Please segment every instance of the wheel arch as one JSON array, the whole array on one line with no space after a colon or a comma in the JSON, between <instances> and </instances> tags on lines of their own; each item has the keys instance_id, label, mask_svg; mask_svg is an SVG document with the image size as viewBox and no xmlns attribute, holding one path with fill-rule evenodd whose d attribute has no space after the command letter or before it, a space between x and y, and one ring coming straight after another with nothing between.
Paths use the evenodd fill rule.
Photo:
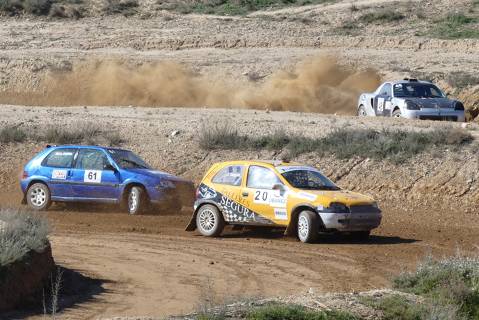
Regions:
<instances>
[{"instance_id":1,"label":"wheel arch","mask_svg":"<svg viewBox=\"0 0 479 320\"><path fill-rule=\"evenodd\" d=\"M44 184L48 189L51 196L51 189L49 185L45 180L38 178L32 178L34 179L30 180L23 193L23 198L21 202L22 204L26 204L27 203L26 199L27 193L29 189L33 184L40 183Z\"/></svg>"},{"instance_id":2,"label":"wheel arch","mask_svg":"<svg viewBox=\"0 0 479 320\"><path fill-rule=\"evenodd\" d=\"M188 224L185 229L185 231L193 231L197 229L196 221L196 217L198 212L200 208L208 204L215 206L219 211L223 217L224 220L224 214L220 207L214 201L208 200L203 200L198 204L196 208L193 212L192 216Z\"/></svg>"},{"instance_id":3,"label":"wheel arch","mask_svg":"<svg viewBox=\"0 0 479 320\"><path fill-rule=\"evenodd\" d=\"M313 212L317 214L320 225L322 228L324 225L320 215L318 213L316 209L310 204L300 204L296 206L291 210L290 224L289 222L288 226L285 231L285 235L291 236L295 236L297 231L297 223L298 217L301 212L305 210L308 210Z\"/></svg>"},{"instance_id":4,"label":"wheel arch","mask_svg":"<svg viewBox=\"0 0 479 320\"><path fill-rule=\"evenodd\" d=\"M133 181L128 183L124 186L120 199L120 203L123 205L127 203L126 202L128 198L128 194L131 189L132 188L136 186L137 187L139 187L143 189L149 201L150 197L148 191L145 185L141 183L136 181Z\"/></svg>"}]
</instances>

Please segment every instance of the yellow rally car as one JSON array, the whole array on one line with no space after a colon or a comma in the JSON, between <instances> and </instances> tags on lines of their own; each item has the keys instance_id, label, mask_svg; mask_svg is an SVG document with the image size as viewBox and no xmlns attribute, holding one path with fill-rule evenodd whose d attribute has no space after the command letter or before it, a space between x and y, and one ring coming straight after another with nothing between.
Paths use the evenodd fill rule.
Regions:
<instances>
[{"instance_id":1,"label":"yellow rally car","mask_svg":"<svg viewBox=\"0 0 479 320\"><path fill-rule=\"evenodd\" d=\"M379 226L382 218L381 211L374 200L370 197L348 191L342 190L315 168L293 163L269 161L233 161L214 164L206 174L198 188L192 219L186 229L188 232L198 229L201 234L207 236L219 236L226 224L233 225L284 227L289 235L295 234L303 242L314 242L319 232L347 232L359 238L366 239L369 235L371 230Z\"/></svg>"}]
</instances>

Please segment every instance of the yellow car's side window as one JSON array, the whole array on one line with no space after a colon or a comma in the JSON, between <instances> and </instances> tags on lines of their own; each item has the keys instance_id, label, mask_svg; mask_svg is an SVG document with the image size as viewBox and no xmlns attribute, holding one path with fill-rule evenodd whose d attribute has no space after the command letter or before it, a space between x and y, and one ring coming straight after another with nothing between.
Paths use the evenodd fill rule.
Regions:
<instances>
[{"instance_id":1,"label":"yellow car's side window","mask_svg":"<svg viewBox=\"0 0 479 320\"><path fill-rule=\"evenodd\" d=\"M265 189L272 190L274 186L278 184L282 184L281 180L277 176L275 172L270 169L260 166L250 166L248 171L247 182L247 187L255 189Z\"/></svg>"},{"instance_id":2,"label":"yellow car's side window","mask_svg":"<svg viewBox=\"0 0 479 320\"><path fill-rule=\"evenodd\" d=\"M244 166L240 165L230 165L232 166L227 166L222 169L212 178L212 182L215 183L228 185L235 186L240 186L241 184L244 170Z\"/></svg>"}]
</instances>

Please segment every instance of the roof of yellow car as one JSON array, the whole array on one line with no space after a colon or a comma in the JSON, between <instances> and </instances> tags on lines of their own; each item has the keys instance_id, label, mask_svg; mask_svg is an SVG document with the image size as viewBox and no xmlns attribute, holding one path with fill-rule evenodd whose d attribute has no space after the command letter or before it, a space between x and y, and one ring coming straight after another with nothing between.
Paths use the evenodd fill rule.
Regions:
<instances>
[{"instance_id":1,"label":"roof of yellow car","mask_svg":"<svg viewBox=\"0 0 479 320\"><path fill-rule=\"evenodd\" d=\"M233 161L227 161L216 163L216 165L220 165L239 164L247 164L245 165L252 164L257 164L270 165L275 167L282 166L301 166L301 164L299 163L291 162L287 162L280 160L235 160Z\"/></svg>"}]
</instances>

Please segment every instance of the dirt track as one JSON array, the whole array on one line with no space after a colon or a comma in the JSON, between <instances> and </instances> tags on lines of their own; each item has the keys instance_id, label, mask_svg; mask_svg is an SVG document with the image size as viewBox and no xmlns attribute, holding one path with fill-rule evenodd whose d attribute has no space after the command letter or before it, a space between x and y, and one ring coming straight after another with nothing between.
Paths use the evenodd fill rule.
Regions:
<instances>
[{"instance_id":1,"label":"dirt track","mask_svg":"<svg viewBox=\"0 0 479 320\"><path fill-rule=\"evenodd\" d=\"M318 244L304 245L277 232L267 235L245 231L237 232L228 231L222 239L206 239L194 233L184 233L183 228L189 216L129 216L123 213L86 211L69 213L60 209L47 214L55 229L52 236L53 253L57 263L92 278L101 280L105 292L93 297L90 301L79 304L63 311L62 317L70 319L83 319L116 316L161 316L194 311L198 305L209 299L219 303L236 299L262 296L289 295L306 292L312 288L317 292L347 292L388 286L391 276L414 265L429 252L435 255L451 254L456 248L470 249L477 244L478 224L474 223L468 227L450 228L447 224L421 221L402 225L396 218L405 213L385 210L385 221L368 243L354 243L347 239L333 236L323 236Z\"/></svg>"}]
</instances>

